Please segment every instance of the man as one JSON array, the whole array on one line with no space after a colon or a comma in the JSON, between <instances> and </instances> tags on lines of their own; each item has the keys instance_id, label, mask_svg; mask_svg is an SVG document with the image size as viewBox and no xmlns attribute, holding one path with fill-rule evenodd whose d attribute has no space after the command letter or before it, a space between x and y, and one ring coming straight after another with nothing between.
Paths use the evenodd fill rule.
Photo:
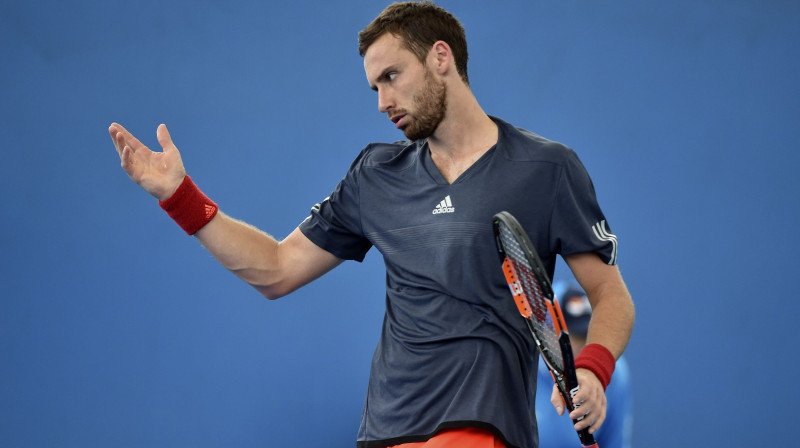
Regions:
<instances>
[{"instance_id":1,"label":"man","mask_svg":"<svg viewBox=\"0 0 800 448\"><path fill-rule=\"evenodd\" d=\"M578 369L582 421L575 426L598 430L605 417L604 386L610 378L614 360L626 346L633 323L633 305L616 266L616 238L609 231L586 172L572 150L485 114L468 86L466 41L461 24L447 11L427 1L390 4L358 37L369 87L377 92L378 107L410 141L397 144L369 144L359 155L332 194L312 208L310 216L282 241L220 212L216 204L203 194L186 174L179 153L163 123L156 131L163 153L154 153L117 123L109 129L127 175L159 200L161 205L186 232L193 235L226 267L269 299L281 297L319 277L347 259L361 260L373 245L383 254L387 272L386 313L381 337L374 356L358 440L359 447L381 447L405 444L432 446L537 447L536 423L533 414L536 371L536 351L511 299L497 261L491 227L492 214L504 209L514 214L528 230L552 276L556 254L561 253L596 308L582 369Z\"/></svg>"},{"instance_id":2,"label":"man","mask_svg":"<svg viewBox=\"0 0 800 448\"><path fill-rule=\"evenodd\" d=\"M633 414L629 367L623 355L617 361L613 376L606 390L607 406L606 417L602 427L595 433L595 439L601 448L627 448L631 446ZM536 404L536 416L539 427L539 438L540 446L548 448L575 447L578 439L570 420L555 413L551 401L555 397L551 395L554 384L551 376L544 362L540 361L538 374ZM565 282L559 282L553 285L553 289L559 300L567 327L574 354L578 355L586 344L586 337L592 313L591 305L586 295L578 286Z\"/></svg>"}]
</instances>

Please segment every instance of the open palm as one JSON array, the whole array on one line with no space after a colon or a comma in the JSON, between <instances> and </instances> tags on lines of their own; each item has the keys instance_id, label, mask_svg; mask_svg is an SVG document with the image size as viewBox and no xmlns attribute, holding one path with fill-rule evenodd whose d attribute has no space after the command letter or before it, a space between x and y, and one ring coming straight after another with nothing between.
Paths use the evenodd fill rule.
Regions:
<instances>
[{"instance_id":1,"label":"open palm","mask_svg":"<svg viewBox=\"0 0 800 448\"><path fill-rule=\"evenodd\" d=\"M164 152L156 152L152 151L118 123L113 123L109 128L109 132L121 160L121 166L131 179L146 191L160 200L166 200L172 195L181 183L186 175L184 166L179 152L172 141L166 125L160 124L157 130L157 138Z\"/></svg>"}]
</instances>

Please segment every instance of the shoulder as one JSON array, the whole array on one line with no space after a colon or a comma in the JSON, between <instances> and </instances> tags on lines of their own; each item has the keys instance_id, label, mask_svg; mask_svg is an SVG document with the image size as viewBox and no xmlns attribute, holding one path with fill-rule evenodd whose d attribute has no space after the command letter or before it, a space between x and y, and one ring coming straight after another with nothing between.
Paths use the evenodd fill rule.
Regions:
<instances>
[{"instance_id":1,"label":"shoulder","mask_svg":"<svg viewBox=\"0 0 800 448\"><path fill-rule=\"evenodd\" d=\"M572 149L560 142L551 140L524 128L512 125L496 117L492 117L498 126L499 134L499 141L498 148L505 157L515 161L548 162L558 164L566 163L578 158Z\"/></svg>"},{"instance_id":2,"label":"shoulder","mask_svg":"<svg viewBox=\"0 0 800 448\"><path fill-rule=\"evenodd\" d=\"M421 146L421 142L414 142L405 140L392 143L371 143L364 148L354 162L354 167L371 168L380 167L405 166L413 157L409 156L418 153Z\"/></svg>"}]
</instances>

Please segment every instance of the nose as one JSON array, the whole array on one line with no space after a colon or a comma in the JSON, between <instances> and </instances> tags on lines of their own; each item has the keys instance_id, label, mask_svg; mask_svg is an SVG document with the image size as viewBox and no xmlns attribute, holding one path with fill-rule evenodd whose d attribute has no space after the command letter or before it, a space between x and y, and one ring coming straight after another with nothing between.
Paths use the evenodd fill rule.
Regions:
<instances>
[{"instance_id":1,"label":"nose","mask_svg":"<svg viewBox=\"0 0 800 448\"><path fill-rule=\"evenodd\" d=\"M378 104L379 112L384 113L388 112L394 107L394 103L386 89L378 89Z\"/></svg>"}]
</instances>

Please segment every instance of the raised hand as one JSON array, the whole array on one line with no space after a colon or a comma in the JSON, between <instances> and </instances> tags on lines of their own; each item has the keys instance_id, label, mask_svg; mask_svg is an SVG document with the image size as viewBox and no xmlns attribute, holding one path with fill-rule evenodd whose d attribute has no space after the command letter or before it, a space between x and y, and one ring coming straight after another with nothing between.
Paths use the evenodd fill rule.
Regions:
<instances>
[{"instance_id":1,"label":"raised hand","mask_svg":"<svg viewBox=\"0 0 800 448\"><path fill-rule=\"evenodd\" d=\"M165 124L158 125L157 138L164 152L153 152L119 124L114 123L109 126L109 133L120 157L123 170L128 174L131 179L146 191L162 201L167 199L178 189L186 174L185 169L179 151L173 143Z\"/></svg>"}]
</instances>

